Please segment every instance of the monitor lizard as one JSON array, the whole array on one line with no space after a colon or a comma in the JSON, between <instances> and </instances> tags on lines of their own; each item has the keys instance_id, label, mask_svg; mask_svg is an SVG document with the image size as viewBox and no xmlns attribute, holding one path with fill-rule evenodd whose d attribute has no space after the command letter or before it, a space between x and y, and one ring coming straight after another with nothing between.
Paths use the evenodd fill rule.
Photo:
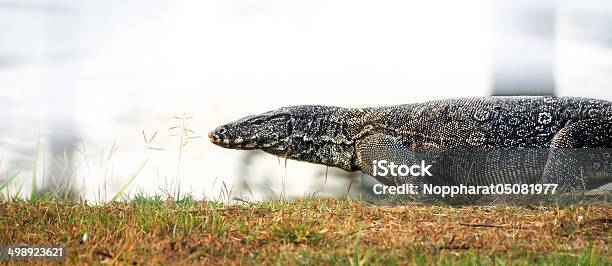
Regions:
<instances>
[{"instance_id":1,"label":"monitor lizard","mask_svg":"<svg viewBox=\"0 0 612 266\"><path fill-rule=\"evenodd\" d=\"M257 149L280 157L340 168L349 171L359 171L372 176L373 161L383 159L400 164L412 164L424 159L434 164L435 177L425 182L448 184L468 183L479 184L514 182L528 183L541 182L556 182L572 189L592 189L612 181L612 102L603 100L572 97L516 96L500 97L476 97L436 100L427 102L383 107L353 108L315 105L290 106L248 117L220 126L208 134L210 141L224 148L247 150ZM592 172L594 177L585 175L584 169L575 165L585 161L593 166ZM398 183L398 178L383 176L375 178L384 184ZM399 180L399 182L415 182L415 180Z\"/></svg>"}]
</instances>

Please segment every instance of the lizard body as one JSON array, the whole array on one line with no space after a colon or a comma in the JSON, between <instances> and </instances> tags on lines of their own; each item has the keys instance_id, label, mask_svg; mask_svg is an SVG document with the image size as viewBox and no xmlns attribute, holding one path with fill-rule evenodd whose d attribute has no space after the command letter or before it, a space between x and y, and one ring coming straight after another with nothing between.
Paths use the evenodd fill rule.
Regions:
<instances>
[{"instance_id":1,"label":"lizard body","mask_svg":"<svg viewBox=\"0 0 612 266\"><path fill-rule=\"evenodd\" d=\"M460 98L384 107L351 108L311 105L285 107L259 115L247 117L219 127L209 134L209 138L213 143L226 148L239 149L258 149L281 157L340 168L349 171L360 171L372 175L372 161L379 159L394 160L401 163L412 163L418 158L427 158L437 163L439 183L456 184L461 182L486 183L507 180L530 182L543 176L572 183L572 187L579 186L567 180L572 173L564 173L568 177L561 178L552 165L573 163L576 159L565 159L551 152L558 148L612 148L612 102L594 99L571 97L482 97L478 98ZM461 173L466 165L479 160L492 166L476 174L476 178L466 178L466 173ZM508 159L503 150L512 150L510 157L521 157L520 161L501 168L496 164ZM516 155L516 150L535 149L543 152ZM589 188L609 181L607 177L591 184ZM612 165L608 155L602 156L603 164ZM390 179L375 177L384 183L389 183ZM477 176L489 176L488 180ZM517 171L520 166L525 169Z\"/></svg>"}]
</instances>

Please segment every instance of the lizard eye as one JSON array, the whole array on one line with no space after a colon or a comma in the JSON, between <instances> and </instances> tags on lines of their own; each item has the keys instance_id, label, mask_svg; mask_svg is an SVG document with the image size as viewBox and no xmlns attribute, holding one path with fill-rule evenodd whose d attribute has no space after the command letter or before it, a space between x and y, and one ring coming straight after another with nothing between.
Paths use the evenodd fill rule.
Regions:
<instances>
[{"instance_id":1,"label":"lizard eye","mask_svg":"<svg viewBox=\"0 0 612 266\"><path fill-rule=\"evenodd\" d=\"M264 124L262 123L266 121L265 120L261 118L256 118L252 120L251 119L251 123L254 125L258 126L262 124Z\"/></svg>"}]
</instances>

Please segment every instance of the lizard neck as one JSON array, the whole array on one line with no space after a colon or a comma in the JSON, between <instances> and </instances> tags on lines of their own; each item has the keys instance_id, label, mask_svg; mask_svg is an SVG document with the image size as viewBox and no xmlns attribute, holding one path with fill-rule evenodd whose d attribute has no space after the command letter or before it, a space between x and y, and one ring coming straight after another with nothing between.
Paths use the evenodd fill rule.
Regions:
<instances>
[{"instance_id":1,"label":"lizard neck","mask_svg":"<svg viewBox=\"0 0 612 266\"><path fill-rule=\"evenodd\" d=\"M356 126L352 119L358 117L361 113L356 109L335 107L329 106L308 106L304 107L299 107L301 111L292 113L292 127L291 134L286 140L286 146L280 151L266 151L283 158L291 159L341 168L348 171L353 171L357 170L355 159L354 135L351 133L355 131L352 127Z\"/></svg>"},{"instance_id":2,"label":"lizard neck","mask_svg":"<svg viewBox=\"0 0 612 266\"><path fill-rule=\"evenodd\" d=\"M356 108L345 108L329 106L295 106L295 110L291 110L291 123L292 127L291 134L283 141L284 145L276 149L263 149L267 152L283 158L309 162L343 169L349 171L359 170L356 160L355 142L361 138L369 135L383 132L391 134L392 127L397 124L396 115L397 109L392 107Z\"/></svg>"}]
</instances>

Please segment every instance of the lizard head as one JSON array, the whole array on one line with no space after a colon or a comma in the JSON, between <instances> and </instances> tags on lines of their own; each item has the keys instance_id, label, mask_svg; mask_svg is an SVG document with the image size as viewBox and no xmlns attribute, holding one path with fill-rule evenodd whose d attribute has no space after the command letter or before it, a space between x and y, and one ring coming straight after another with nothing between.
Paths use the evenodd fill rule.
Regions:
<instances>
[{"instance_id":1,"label":"lizard head","mask_svg":"<svg viewBox=\"0 0 612 266\"><path fill-rule=\"evenodd\" d=\"M346 117L350 109L334 107L311 105L285 107L258 115L248 116L236 121L218 127L208 135L211 142L219 146L226 148L246 150L260 150L280 157L337 167L347 170L354 170L354 147L353 142L347 131Z\"/></svg>"},{"instance_id":2,"label":"lizard head","mask_svg":"<svg viewBox=\"0 0 612 266\"><path fill-rule=\"evenodd\" d=\"M287 140L291 133L293 127L291 114L282 108L281 109L264 113L259 115L248 116L236 121L218 127L207 135L212 143L225 148L249 150L258 149L268 151L284 151Z\"/></svg>"}]
</instances>

